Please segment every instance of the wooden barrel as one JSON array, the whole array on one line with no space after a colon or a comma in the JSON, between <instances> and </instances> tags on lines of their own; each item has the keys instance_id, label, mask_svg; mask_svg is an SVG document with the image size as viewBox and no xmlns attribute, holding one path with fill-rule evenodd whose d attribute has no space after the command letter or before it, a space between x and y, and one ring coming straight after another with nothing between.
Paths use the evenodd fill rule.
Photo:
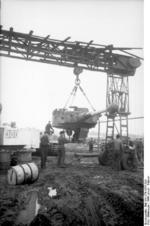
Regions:
<instances>
[{"instance_id":1,"label":"wooden barrel","mask_svg":"<svg viewBox=\"0 0 150 226\"><path fill-rule=\"evenodd\" d=\"M32 163L28 163L20 165L15 166L13 167L9 170L8 171L8 183L12 185L16 185L28 183L32 183L36 181L38 179L39 175L39 171L37 166L33 161Z\"/></svg>"},{"instance_id":2,"label":"wooden barrel","mask_svg":"<svg viewBox=\"0 0 150 226\"><path fill-rule=\"evenodd\" d=\"M10 153L8 150L0 150L0 170L5 170L9 169L10 165L11 158Z\"/></svg>"}]
</instances>

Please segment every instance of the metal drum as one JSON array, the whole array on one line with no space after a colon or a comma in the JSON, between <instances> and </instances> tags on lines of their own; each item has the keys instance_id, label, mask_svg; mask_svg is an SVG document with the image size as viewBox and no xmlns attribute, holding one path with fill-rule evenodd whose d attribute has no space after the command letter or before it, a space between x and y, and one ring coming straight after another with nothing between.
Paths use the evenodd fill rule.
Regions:
<instances>
[{"instance_id":1,"label":"metal drum","mask_svg":"<svg viewBox=\"0 0 150 226\"><path fill-rule=\"evenodd\" d=\"M28 163L20 165L15 166L13 167L9 170L8 171L8 183L12 185L17 185L29 183L33 183L34 182L38 179L39 175L39 171L37 166L33 161L32 163Z\"/></svg>"}]
</instances>

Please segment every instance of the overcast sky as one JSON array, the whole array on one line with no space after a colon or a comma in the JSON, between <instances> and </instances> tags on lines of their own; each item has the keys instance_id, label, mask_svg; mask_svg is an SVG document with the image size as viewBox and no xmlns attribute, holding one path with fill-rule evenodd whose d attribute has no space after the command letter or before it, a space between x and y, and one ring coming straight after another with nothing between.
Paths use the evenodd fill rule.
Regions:
<instances>
[{"instance_id":1,"label":"overcast sky","mask_svg":"<svg viewBox=\"0 0 150 226\"><path fill-rule=\"evenodd\" d=\"M82 0L71 1L63 0L29 0L2 0L1 9L1 23L4 29L8 29L12 26L15 31L26 33L33 29L35 35L43 36L51 35L51 38L62 40L71 35L71 41L83 41L87 42L93 39L95 43L104 44L112 44L117 47L143 47L143 0L102 0L88 0L90 1ZM59 108L63 107L73 87L75 77L73 73L73 69L69 68L40 63L23 61L14 59L1 57L1 101L3 105L3 111L2 118L3 122L16 121L19 127L34 127L39 129L43 129L48 120L51 119L52 112L55 108ZM106 79L107 77L105 73L88 71L84 70L80 77L82 86L96 109L97 110L105 109L106 104ZM142 65L137 71L134 77L130 77L129 81L130 87L130 108L131 116L143 116L143 82L144 78ZM139 134L143 133L143 120L137 120L129 124L130 132ZM81 95L77 96L75 104L82 106L88 107L87 103ZM134 53L142 56L142 52L134 51Z\"/></svg>"}]
</instances>

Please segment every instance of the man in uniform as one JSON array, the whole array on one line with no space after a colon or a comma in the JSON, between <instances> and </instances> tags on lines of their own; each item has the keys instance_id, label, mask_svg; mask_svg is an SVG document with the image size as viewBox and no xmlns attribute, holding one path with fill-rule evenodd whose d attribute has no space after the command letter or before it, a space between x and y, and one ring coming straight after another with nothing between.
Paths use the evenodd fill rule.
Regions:
<instances>
[{"instance_id":1,"label":"man in uniform","mask_svg":"<svg viewBox=\"0 0 150 226\"><path fill-rule=\"evenodd\" d=\"M128 145L130 152L130 158L132 162L133 166L133 170L134 168L136 170L138 166L138 161L137 156L136 147L133 141L129 140L129 147Z\"/></svg>"},{"instance_id":2,"label":"man in uniform","mask_svg":"<svg viewBox=\"0 0 150 226\"><path fill-rule=\"evenodd\" d=\"M47 133L46 134L46 130L42 136L41 135L40 142L40 147L41 161L41 168L46 168L46 164L48 152L49 144L49 137Z\"/></svg>"},{"instance_id":3,"label":"man in uniform","mask_svg":"<svg viewBox=\"0 0 150 226\"><path fill-rule=\"evenodd\" d=\"M57 162L58 166L63 167L64 167L65 157L65 145L64 147L65 143L67 143L68 142L66 138L65 137L65 133L66 132L62 131L61 130L60 135L58 138L59 149L58 150L58 164Z\"/></svg>"},{"instance_id":4,"label":"man in uniform","mask_svg":"<svg viewBox=\"0 0 150 226\"><path fill-rule=\"evenodd\" d=\"M116 134L116 139L114 141L114 166L116 170L121 170L121 160L123 152L123 147L121 139L119 133L117 136Z\"/></svg>"},{"instance_id":5,"label":"man in uniform","mask_svg":"<svg viewBox=\"0 0 150 226\"><path fill-rule=\"evenodd\" d=\"M50 135L54 133L54 130L52 126L50 121L49 121L46 126L45 129L46 133Z\"/></svg>"},{"instance_id":6,"label":"man in uniform","mask_svg":"<svg viewBox=\"0 0 150 226\"><path fill-rule=\"evenodd\" d=\"M94 142L92 137L89 142L89 152L93 152L93 148Z\"/></svg>"}]
</instances>

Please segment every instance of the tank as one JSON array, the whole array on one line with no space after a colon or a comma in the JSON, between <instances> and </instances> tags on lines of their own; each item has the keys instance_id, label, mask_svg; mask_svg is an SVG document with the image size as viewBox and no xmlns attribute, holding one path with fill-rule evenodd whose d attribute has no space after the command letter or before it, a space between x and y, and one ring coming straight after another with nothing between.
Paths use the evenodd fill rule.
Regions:
<instances>
[{"instance_id":1,"label":"tank","mask_svg":"<svg viewBox=\"0 0 150 226\"><path fill-rule=\"evenodd\" d=\"M106 109L101 111L91 112L87 109L89 108L81 108L74 106L72 106L68 109L56 109L53 111L52 118L52 123L53 127L62 129L66 130L67 134L70 136L72 136L72 132L74 132L73 137L73 141L77 141L79 139L85 139L87 136L89 129L94 128L96 125L98 120L102 113L107 112L107 111L112 114L116 113L118 107L115 105L111 106L110 106Z\"/></svg>"},{"instance_id":2,"label":"tank","mask_svg":"<svg viewBox=\"0 0 150 226\"><path fill-rule=\"evenodd\" d=\"M52 123L53 127L58 128L66 129L67 130L69 129L74 130L78 128L78 127L87 128L91 128L95 126L99 117L97 114L96 116L91 114L90 113L88 109L89 108L81 108L74 106L67 109L55 109L53 112L52 119Z\"/></svg>"},{"instance_id":3,"label":"tank","mask_svg":"<svg viewBox=\"0 0 150 226\"><path fill-rule=\"evenodd\" d=\"M68 109L55 109L53 112L52 119L52 123L53 127L58 128L65 130L66 130L67 135L70 137L72 142L83 141L84 141L88 134L90 128L96 127L95 126L99 117L98 115L93 115L89 112L88 108L81 108L74 106L73 106Z\"/></svg>"}]
</instances>

